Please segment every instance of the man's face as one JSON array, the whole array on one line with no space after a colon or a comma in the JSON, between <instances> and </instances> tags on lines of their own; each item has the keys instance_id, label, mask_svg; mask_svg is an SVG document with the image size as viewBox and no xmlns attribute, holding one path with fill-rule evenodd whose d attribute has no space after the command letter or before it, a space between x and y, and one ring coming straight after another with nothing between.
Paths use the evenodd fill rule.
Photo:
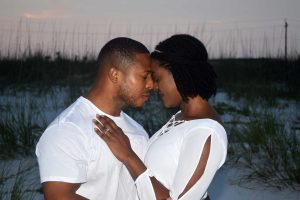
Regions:
<instances>
[{"instance_id":1,"label":"man's face","mask_svg":"<svg viewBox=\"0 0 300 200\"><path fill-rule=\"evenodd\" d=\"M149 54L139 53L141 54L136 54L134 61L126 69L126 71L122 71L121 80L119 87L119 95L121 99L127 106L136 107L142 107L147 100L151 97L149 92L153 89L153 85L151 65L151 60Z\"/></svg>"}]
</instances>

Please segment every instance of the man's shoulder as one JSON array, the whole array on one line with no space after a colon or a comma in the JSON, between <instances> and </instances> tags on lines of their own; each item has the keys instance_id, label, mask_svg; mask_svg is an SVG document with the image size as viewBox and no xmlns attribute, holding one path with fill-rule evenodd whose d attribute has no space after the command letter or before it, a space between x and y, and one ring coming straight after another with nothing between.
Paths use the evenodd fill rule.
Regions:
<instances>
[{"instance_id":1,"label":"man's shoulder","mask_svg":"<svg viewBox=\"0 0 300 200\"><path fill-rule=\"evenodd\" d=\"M42 143L44 145L49 144L53 145L54 144L60 145L59 144L73 143L74 144L78 142L80 143L84 143L84 141L88 141L88 137L87 136L75 123L67 122L61 122L59 123L53 123L46 128L46 129L41 136L38 142L41 146Z\"/></svg>"},{"instance_id":2,"label":"man's shoulder","mask_svg":"<svg viewBox=\"0 0 300 200\"><path fill-rule=\"evenodd\" d=\"M84 118L91 115L95 113L95 111L88 105L87 101L85 101L83 97L80 97L67 108L63 111L61 113L57 118L59 118L60 120L71 121L75 121L79 119L77 118Z\"/></svg>"},{"instance_id":3,"label":"man's shoulder","mask_svg":"<svg viewBox=\"0 0 300 200\"><path fill-rule=\"evenodd\" d=\"M92 116L96 115L94 114L93 110L89 109L87 105L83 104L85 103L79 100L81 99L79 98L72 104L58 115L48 126L42 135L49 134L57 136L62 137L72 134L73 136L86 135L92 127Z\"/></svg>"},{"instance_id":4,"label":"man's shoulder","mask_svg":"<svg viewBox=\"0 0 300 200\"><path fill-rule=\"evenodd\" d=\"M79 97L77 100L59 114L52 122L49 126L51 126L57 124L61 124L66 123L73 124L79 127L83 126L82 125L82 123L90 123L89 118L91 118L95 115L95 111L86 104L82 99L82 97Z\"/></svg>"}]
</instances>

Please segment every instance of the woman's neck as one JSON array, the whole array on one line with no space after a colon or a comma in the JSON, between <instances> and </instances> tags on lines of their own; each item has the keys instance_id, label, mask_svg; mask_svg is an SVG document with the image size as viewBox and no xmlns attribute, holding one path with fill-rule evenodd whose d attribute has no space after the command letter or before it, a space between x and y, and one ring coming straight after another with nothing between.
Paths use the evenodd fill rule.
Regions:
<instances>
[{"instance_id":1,"label":"woman's neck","mask_svg":"<svg viewBox=\"0 0 300 200\"><path fill-rule=\"evenodd\" d=\"M212 119L221 123L221 121L217 113L214 109L209 103L208 101L198 96L197 97L191 98L190 97L188 102L182 102L182 105L181 103L180 108L181 112L176 116L176 120L185 120L202 119L207 118Z\"/></svg>"}]
</instances>

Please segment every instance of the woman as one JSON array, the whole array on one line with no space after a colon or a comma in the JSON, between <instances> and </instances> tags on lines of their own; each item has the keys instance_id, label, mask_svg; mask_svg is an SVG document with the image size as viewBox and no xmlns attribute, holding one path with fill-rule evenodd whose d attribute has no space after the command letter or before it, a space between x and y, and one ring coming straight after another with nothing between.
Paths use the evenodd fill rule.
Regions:
<instances>
[{"instance_id":1,"label":"woman","mask_svg":"<svg viewBox=\"0 0 300 200\"><path fill-rule=\"evenodd\" d=\"M180 111L173 115L169 121L158 131L153 135L149 141L146 154L143 162L136 156L130 147L129 140L117 126L107 117L98 115L94 122L96 126L95 130L99 135L107 144L115 155L128 169L136 184L139 196L141 200L164 199L196 200L203 199L210 199L207 195L207 189L213 178L216 172L225 162L227 150L227 139L226 132L218 115L209 102L209 98L216 94L216 75L212 67L208 62L208 55L205 46L199 40L192 36L182 34L175 35L159 43L156 47L155 51L151 53L153 70L157 88L165 107L179 107Z\"/></svg>"}]
</instances>

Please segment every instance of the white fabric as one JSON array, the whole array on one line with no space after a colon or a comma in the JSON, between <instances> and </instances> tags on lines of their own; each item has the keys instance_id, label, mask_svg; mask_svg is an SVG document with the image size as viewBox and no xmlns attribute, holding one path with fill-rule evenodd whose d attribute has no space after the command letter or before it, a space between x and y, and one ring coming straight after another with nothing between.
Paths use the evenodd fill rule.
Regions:
<instances>
[{"instance_id":1,"label":"white fabric","mask_svg":"<svg viewBox=\"0 0 300 200\"><path fill-rule=\"evenodd\" d=\"M146 132L140 125L122 111L119 117L110 116L104 113L100 110L88 100L81 96L69 107L64 111L50 124L41 137L37 145L36 150L39 166L41 182L52 181L59 181L73 183L82 183L76 193L89 199L94 200L113 199L124 200L132 200L137 198L136 188L132 179L125 166L119 162L102 139L94 132L94 126L92 119L98 114L103 114L109 116L124 132L129 138L133 149L141 159L144 155L148 137Z\"/></svg>"},{"instance_id":2,"label":"white fabric","mask_svg":"<svg viewBox=\"0 0 300 200\"><path fill-rule=\"evenodd\" d=\"M152 175L166 187L170 190L170 196L173 200L177 200L179 196L183 191L188 182L195 171L200 159L204 145L209 136L211 136L211 144L210 153L204 173L194 186L181 197L180 200L199 200L207 195L206 191L214 176L217 170L222 166L225 161L227 153L227 137L225 129L216 121L209 119L198 119L196 120L186 121L176 126L171 127L168 132L161 135L161 132L166 128L168 123L153 136L150 139L145 157L144 162L148 169L147 172L140 175L135 182L137 186L139 196L141 200L154 200L155 196L150 179Z\"/></svg>"},{"instance_id":3,"label":"white fabric","mask_svg":"<svg viewBox=\"0 0 300 200\"><path fill-rule=\"evenodd\" d=\"M155 193L150 179L153 175L149 169L148 169L145 171L140 175L138 177L136 180L136 185L139 197L140 200L147 199L152 200L150 199L155 199Z\"/></svg>"}]
</instances>

